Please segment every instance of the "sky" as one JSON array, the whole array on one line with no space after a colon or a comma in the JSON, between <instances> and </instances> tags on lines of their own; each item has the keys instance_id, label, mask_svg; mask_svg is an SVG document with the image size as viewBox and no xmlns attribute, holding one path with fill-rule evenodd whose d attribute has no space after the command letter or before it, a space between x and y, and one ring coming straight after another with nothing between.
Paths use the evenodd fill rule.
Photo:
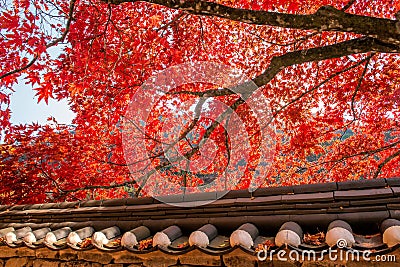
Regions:
<instances>
[{"instance_id":1,"label":"sky","mask_svg":"<svg viewBox=\"0 0 400 267\"><path fill-rule=\"evenodd\" d=\"M32 86L26 85L24 79L20 78L17 84L13 86L14 91L11 96L10 106L12 114L11 115L11 124L30 124L34 122L41 124L48 124L47 118L53 116L59 124L70 124L75 116L75 115L69 108L67 100L58 101L50 98L47 105L43 100L38 104ZM57 58L62 51L64 45L59 45L48 49L47 51L52 58Z\"/></svg>"},{"instance_id":2,"label":"sky","mask_svg":"<svg viewBox=\"0 0 400 267\"><path fill-rule=\"evenodd\" d=\"M44 124L48 123L47 120L48 117L52 116L56 119L58 123L65 124L70 124L75 116L73 112L69 108L67 100L58 101L53 99L49 99L48 106L43 100L37 105L37 99L35 96L35 92L33 91L31 86L24 84L24 81L20 81L20 82L12 88L16 91L11 95L11 101L10 105L12 113L11 116L11 123L16 124L29 124L35 122L40 124Z\"/></svg>"}]
</instances>

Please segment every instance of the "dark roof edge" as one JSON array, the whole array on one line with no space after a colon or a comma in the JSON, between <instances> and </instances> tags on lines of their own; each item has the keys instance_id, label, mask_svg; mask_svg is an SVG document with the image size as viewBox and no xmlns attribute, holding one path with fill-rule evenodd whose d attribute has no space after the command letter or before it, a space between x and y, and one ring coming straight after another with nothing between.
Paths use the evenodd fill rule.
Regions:
<instances>
[{"instance_id":1,"label":"dark roof edge","mask_svg":"<svg viewBox=\"0 0 400 267\"><path fill-rule=\"evenodd\" d=\"M125 232L139 226L144 225L154 231L160 231L172 225L179 225L180 228L186 231L194 231L204 225L209 223L214 225L219 228L222 232L233 231L245 223L251 223L257 226L260 230L268 232L276 232L283 223L290 221L298 223L305 229L318 229L322 230L326 229L331 222L335 220L343 220L352 225L357 225L360 229L360 222L370 228L372 227L374 231L378 229L381 222L388 218L400 219L399 215L391 217L389 211L372 211L368 212L357 212L338 214L328 214L324 213L314 214L286 215L245 216L227 216L206 218L204 217L169 219L171 218L165 218L134 220L125 221L112 219L108 220L99 220L95 218L92 220L74 221L74 220L59 222L43 222L39 223L31 222L0 222L0 229L9 227L20 228L28 226L35 230L45 227L49 227L53 229L58 229L67 226L75 230L88 226L94 227L97 231L116 225Z\"/></svg>"},{"instance_id":2,"label":"dark roof edge","mask_svg":"<svg viewBox=\"0 0 400 267\"><path fill-rule=\"evenodd\" d=\"M221 199L229 199L274 196L279 195L305 194L310 194L339 191L369 189L374 189L400 186L400 177L395 177L391 178L386 178L367 180L357 180L340 182L336 182L313 184L308 184L289 186L284 186L264 188L259 188L252 192L248 190L234 190L227 192L217 192L195 193L183 195L174 195L162 198L170 203L190 202L197 201L203 201ZM14 205L0 205L0 211L13 210L30 210L61 209L87 207L103 207L126 206L158 204L162 203L161 201L150 197L145 197L141 198L131 198L100 200L93 200L73 202L50 203L38 204Z\"/></svg>"}]
</instances>

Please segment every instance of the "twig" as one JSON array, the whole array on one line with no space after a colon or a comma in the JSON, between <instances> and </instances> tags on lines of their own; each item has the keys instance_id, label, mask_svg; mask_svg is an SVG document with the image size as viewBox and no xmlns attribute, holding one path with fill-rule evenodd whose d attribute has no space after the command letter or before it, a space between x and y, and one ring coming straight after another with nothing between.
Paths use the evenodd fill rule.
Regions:
<instances>
[{"instance_id":1,"label":"twig","mask_svg":"<svg viewBox=\"0 0 400 267\"><path fill-rule=\"evenodd\" d=\"M351 101L351 108L353 115L353 120L357 119L356 118L355 110L354 105L355 99L358 92L361 86L362 82L363 81L369 64L371 59L375 54L373 54L368 57L363 71L360 77L357 85L353 93Z\"/></svg>"},{"instance_id":2,"label":"twig","mask_svg":"<svg viewBox=\"0 0 400 267\"><path fill-rule=\"evenodd\" d=\"M63 33L59 38L55 39L46 45L46 48L49 48L58 44L59 43L64 41L69 31L71 22L73 18L73 13L76 0L71 0L69 10L68 19L66 25L65 31ZM38 53L36 53L29 63L19 68L15 69L0 76L0 80L4 78L27 69L33 65L39 57L41 55Z\"/></svg>"},{"instance_id":3,"label":"twig","mask_svg":"<svg viewBox=\"0 0 400 267\"><path fill-rule=\"evenodd\" d=\"M400 156L400 150L398 150L398 151L394 153L388 157L381 163L379 164L377 169L373 177L374 178L378 178L378 176L384 166L389 162L396 157Z\"/></svg>"}]
</instances>

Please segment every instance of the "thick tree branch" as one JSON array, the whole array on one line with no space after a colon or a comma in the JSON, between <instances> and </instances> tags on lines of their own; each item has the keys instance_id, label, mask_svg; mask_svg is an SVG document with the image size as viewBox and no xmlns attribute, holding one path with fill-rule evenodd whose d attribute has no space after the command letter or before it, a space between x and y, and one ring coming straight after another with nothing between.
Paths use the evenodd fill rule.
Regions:
<instances>
[{"instance_id":1,"label":"thick tree branch","mask_svg":"<svg viewBox=\"0 0 400 267\"><path fill-rule=\"evenodd\" d=\"M395 52L399 47L385 44L374 38L368 37L364 37L342 42L337 44L297 51L287 53L281 56L273 58L271 63L264 73L253 79L253 81L258 87L265 85L270 81L284 68L292 65L315 61L337 58L349 55L370 52L387 52L385 53Z\"/></svg>"},{"instance_id":2,"label":"thick tree branch","mask_svg":"<svg viewBox=\"0 0 400 267\"><path fill-rule=\"evenodd\" d=\"M330 7L322 8L312 15L303 15L281 14L273 12L247 10L231 8L213 3L196 1L184 2L173 0L145 0L145 2L154 3L181 10L191 14L213 16L239 21L246 23L268 25L308 30L348 32L366 35L364 37L330 45L291 52L273 58L270 65L263 73L252 80L259 88L267 84L282 70L286 67L303 63L337 58L353 54L372 52L399 53L400 49L400 35L396 32L395 21L348 14ZM228 116L250 96L257 88L247 89L246 84L241 84L232 89L211 90L204 92L171 92L171 94L180 94L185 93L192 94L202 97L210 97L240 93L242 98L237 99L225 112L220 115L206 131L199 146L192 147L190 151L181 156L173 158L169 161L162 162L153 168L140 178L135 181L128 181L123 183L106 186L91 186L69 190L63 190L62 193L71 193L83 190L102 188L107 189L137 184L138 188L135 194L139 194L150 176L166 167L171 166L172 162L178 162L190 158L199 151L199 148L223 120ZM196 115L189 127L180 135L179 139L185 138L198 122L204 98L198 104L195 111ZM108 3L119 4L130 0L112 0ZM360 153L362 155L382 151L377 150ZM292 100L296 101L305 95L305 93ZM229 150L227 142L225 143L227 150ZM292 103L288 103L284 108Z\"/></svg>"},{"instance_id":3,"label":"thick tree branch","mask_svg":"<svg viewBox=\"0 0 400 267\"><path fill-rule=\"evenodd\" d=\"M299 95L295 97L275 111L273 113L271 117L265 124L261 129L252 134L249 138L251 138L257 134L261 131L270 126L277 116L288 107L293 104L299 101L304 97L309 94L315 91L319 88L327 83L334 78L344 73L361 65L365 62L369 62L373 55L371 55L366 58L353 65L350 66L331 75L324 80L322 82L315 86L310 89L303 92ZM329 132L324 133L325 134Z\"/></svg>"},{"instance_id":4,"label":"thick tree branch","mask_svg":"<svg viewBox=\"0 0 400 267\"><path fill-rule=\"evenodd\" d=\"M188 13L197 15L214 16L250 24L277 26L280 27L307 30L327 31L348 32L359 34L379 39L385 42L400 45L400 32L396 30L396 21L394 20L370 17L345 13L344 11L328 6L321 7L316 13L308 15L300 15L279 13L275 12L250 10L234 8L215 3L198 0L191 1L171 0L144 0L142 1L184 11ZM120 4L126 2L139 2L136 0L103 0L106 2L114 4Z\"/></svg>"},{"instance_id":5,"label":"thick tree branch","mask_svg":"<svg viewBox=\"0 0 400 267\"><path fill-rule=\"evenodd\" d=\"M295 39L288 42L281 42L283 43L269 41L262 37L258 34L254 32L249 32L249 34L250 34L265 42L269 44L274 45L285 47L293 45L297 45L307 40L312 37L316 36L317 35L321 33L319 32L313 32L304 36L297 38L293 38Z\"/></svg>"},{"instance_id":6,"label":"thick tree branch","mask_svg":"<svg viewBox=\"0 0 400 267\"><path fill-rule=\"evenodd\" d=\"M273 58L268 68L261 74L253 79L250 83L253 82L259 87L263 86L269 83L280 71L289 66L311 62L343 57L348 55L372 52L383 52L387 53L396 52L399 47L393 45L389 45L371 37L363 37L327 46L311 48L306 50L299 50L287 53ZM238 93L242 94L246 99L246 95L252 94L257 88L247 86L248 81L243 84L239 84L233 88L227 88L215 90L209 90L202 92L181 91L175 92L171 92L168 94L190 94L202 97L212 97L236 94ZM253 88L250 92L247 88Z\"/></svg>"},{"instance_id":7,"label":"thick tree branch","mask_svg":"<svg viewBox=\"0 0 400 267\"><path fill-rule=\"evenodd\" d=\"M383 51L390 52L392 48L387 46L374 38L366 37L363 38L355 39L332 45L304 50L295 51L273 58L271 64L263 73L252 80L258 87L265 85L271 81L278 73L286 67L291 65L300 64L313 61L330 59L358 53L364 53L372 51ZM238 92L242 94L242 98L240 98L230 107L234 110L248 98L257 88L245 91L248 87L246 84L241 84L232 90L233 89L226 88L218 90L210 90L203 92L190 92L186 91L176 92L173 94L188 93L188 94L192 93L202 97L210 97L234 94ZM284 109L289 105L297 101L305 95L322 85L338 74L337 73L327 79L322 83L311 90L304 93L290 102L279 110L278 113ZM342 73L353 67L361 65L365 61L369 61L372 56L370 55L365 59L351 67L339 72ZM210 135L217 125L217 123L213 123L212 127L208 128L205 137ZM185 156L190 158L196 151L194 149ZM270 124L277 114L276 113L266 125ZM221 114L224 116L227 114Z\"/></svg>"}]
</instances>

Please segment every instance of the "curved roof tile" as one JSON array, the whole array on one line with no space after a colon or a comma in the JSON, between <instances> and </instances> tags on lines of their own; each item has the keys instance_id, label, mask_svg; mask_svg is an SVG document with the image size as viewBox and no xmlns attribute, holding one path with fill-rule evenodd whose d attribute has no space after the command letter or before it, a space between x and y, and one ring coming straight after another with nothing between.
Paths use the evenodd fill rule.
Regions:
<instances>
[{"instance_id":1,"label":"curved roof tile","mask_svg":"<svg viewBox=\"0 0 400 267\"><path fill-rule=\"evenodd\" d=\"M313 249L317 254L331 246L350 250L371 251L372 255L389 253L400 247L400 178L387 179L355 181L336 183L270 188L261 188L252 193L245 190L232 191L217 199L222 193L205 193L171 197L172 200L182 201L188 204L206 200L215 200L209 204L201 206L186 205L182 207L167 205L153 198L127 199L7 206L0 206L0 243L12 247L27 246L34 249L45 246L53 250L60 250L70 247L76 250L85 250L96 249L107 252L124 250L138 254L147 253L158 250L166 254L179 255L195 250L212 255L223 255L238 249L255 256L263 248L274 249L275 253L281 249L287 248L299 251ZM343 240L344 244L339 244L339 240ZM285 230L286 235L279 234Z\"/></svg>"}]
</instances>

